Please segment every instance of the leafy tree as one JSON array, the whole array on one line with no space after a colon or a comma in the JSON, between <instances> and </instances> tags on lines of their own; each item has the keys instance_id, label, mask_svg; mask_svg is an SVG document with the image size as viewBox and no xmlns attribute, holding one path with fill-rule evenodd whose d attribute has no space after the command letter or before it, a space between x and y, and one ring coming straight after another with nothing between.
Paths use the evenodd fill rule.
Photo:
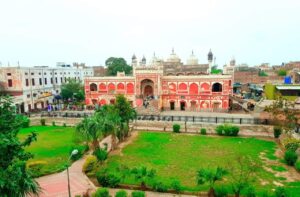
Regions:
<instances>
[{"instance_id":1,"label":"leafy tree","mask_svg":"<svg viewBox=\"0 0 300 197\"><path fill-rule=\"evenodd\" d=\"M239 197L241 192L245 190L250 187L251 187L251 183L254 182L256 170L258 167L254 162L250 160L250 158L243 156L238 156L236 160L236 165L232 164L232 162L231 161L228 165L229 176L230 175L229 181L231 185L233 191L236 197Z\"/></svg>"},{"instance_id":2,"label":"leafy tree","mask_svg":"<svg viewBox=\"0 0 300 197\"><path fill-rule=\"evenodd\" d=\"M278 71L278 76L286 76L287 75L287 71L283 69L282 69Z\"/></svg>"},{"instance_id":3,"label":"leafy tree","mask_svg":"<svg viewBox=\"0 0 300 197\"><path fill-rule=\"evenodd\" d=\"M208 194L209 197L213 197L215 196L214 185L216 181L218 181L222 180L223 176L227 174L227 171L224 169L220 167L218 167L214 170L215 169L206 169L202 168L198 171L197 176L197 184L200 185L201 185L207 182L208 183L209 183L210 188Z\"/></svg>"},{"instance_id":4,"label":"leafy tree","mask_svg":"<svg viewBox=\"0 0 300 197\"><path fill-rule=\"evenodd\" d=\"M155 177L156 173L154 169L147 169L147 167L143 166L142 166L138 168L133 168L131 171L131 172L135 177L136 180L140 182L142 190L143 189L147 188L146 187L146 183L149 179L153 179Z\"/></svg>"},{"instance_id":5,"label":"leafy tree","mask_svg":"<svg viewBox=\"0 0 300 197\"><path fill-rule=\"evenodd\" d=\"M74 80L76 79L69 79L67 83L62 84L61 89L61 95L64 100L66 100L75 98L77 102L78 101L83 101L85 97L84 96L84 89L83 84L79 81Z\"/></svg>"},{"instance_id":6,"label":"leafy tree","mask_svg":"<svg viewBox=\"0 0 300 197\"><path fill-rule=\"evenodd\" d=\"M264 77L269 75L264 71L260 70L258 74L259 76Z\"/></svg>"},{"instance_id":7,"label":"leafy tree","mask_svg":"<svg viewBox=\"0 0 300 197\"><path fill-rule=\"evenodd\" d=\"M120 138L121 140L125 139L123 138L128 136L128 134L129 122L135 119L136 119L137 113L135 110L131 105L127 99L124 95L118 95L116 98L115 107L120 118L120 135L121 133Z\"/></svg>"},{"instance_id":8,"label":"leafy tree","mask_svg":"<svg viewBox=\"0 0 300 197\"><path fill-rule=\"evenodd\" d=\"M27 170L26 165L26 161L33 157L33 155L25 151L25 147L29 146L33 141L36 141L36 135L33 131L24 141L20 142L17 136L21 127L23 123L19 118L18 120L15 111L15 107L13 106L12 99L7 97L0 96L0 192L1 196L7 197L14 196L25 196L29 194L37 194L40 192L40 188L38 184Z\"/></svg>"},{"instance_id":9,"label":"leafy tree","mask_svg":"<svg viewBox=\"0 0 300 197\"><path fill-rule=\"evenodd\" d=\"M127 74L131 73L132 69L132 67L128 65L125 59L124 58L110 57L105 62L106 67L107 65L107 75L112 76L116 76L118 71L120 72L124 71L126 75Z\"/></svg>"}]
</instances>

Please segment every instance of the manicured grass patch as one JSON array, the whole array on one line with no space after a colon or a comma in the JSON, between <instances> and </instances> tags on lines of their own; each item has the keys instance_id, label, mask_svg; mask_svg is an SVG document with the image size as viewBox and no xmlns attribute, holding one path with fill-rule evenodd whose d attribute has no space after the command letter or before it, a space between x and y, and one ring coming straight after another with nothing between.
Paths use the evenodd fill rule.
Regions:
<instances>
[{"instance_id":1,"label":"manicured grass patch","mask_svg":"<svg viewBox=\"0 0 300 197\"><path fill-rule=\"evenodd\" d=\"M33 131L37 133L37 141L32 143L26 150L34 154L34 158L30 160L29 159L29 163L42 161L46 163L41 170L41 175L56 172L65 169L70 153L70 149L77 144L80 140L75 141L74 138L75 128L71 127L47 126L34 126L22 129L19 134L20 141Z\"/></svg>"},{"instance_id":2,"label":"manicured grass patch","mask_svg":"<svg viewBox=\"0 0 300 197\"><path fill-rule=\"evenodd\" d=\"M178 179L187 191L205 190L209 187L207 185L201 186L196 186L196 172L201 168L215 168L218 166L225 167L230 165L234 165L236 158L241 155L249 156L252 160L260 166L265 165L260 157L260 153L264 153L267 158L277 159L274 155L276 147L275 142L262 140L254 138L224 137L213 137L194 135L177 134L169 133L145 132L140 132L138 137L134 142L123 149L122 156L118 155L114 155L109 157L106 167L113 173L117 173L116 168L121 165L132 167L137 167L143 165L151 169L155 169L157 173L157 180L170 185L173 179ZM268 189L274 188L273 181L275 180L280 181L278 177L262 168L259 168L257 174L259 178L255 181L254 186L259 190L267 188ZM129 176L124 179L123 183L128 184L137 184L133 177ZM261 180L267 182L263 187L261 184Z\"/></svg>"},{"instance_id":3,"label":"manicured grass patch","mask_svg":"<svg viewBox=\"0 0 300 197\"><path fill-rule=\"evenodd\" d=\"M272 165L271 167L274 171L283 172L288 170L284 167L282 166L276 166Z\"/></svg>"}]
</instances>

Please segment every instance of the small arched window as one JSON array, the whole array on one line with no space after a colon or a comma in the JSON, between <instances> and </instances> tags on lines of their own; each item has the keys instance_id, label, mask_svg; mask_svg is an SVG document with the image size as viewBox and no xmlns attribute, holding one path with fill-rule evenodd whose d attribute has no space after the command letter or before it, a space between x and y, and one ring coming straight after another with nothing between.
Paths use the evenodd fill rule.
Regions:
<instances>
[{"instance_id":1,"label":"small arched window","mask_svg":"<svg viewBox=\"0 0 300 197\"><path fill-rule=\"evenodd\" d=\"M212 92L222 92L222 85L219 83L214 83L212 87Z\"/></svg>"},{"instance_id":2,"label":"small arched window","mask_svg":"<svg viewBox=\"0 0 300 197\"><path fill-rule=\"evenodd\" d=\"M90 91L97 91L97 85L95 83L91 83L93 84L90 84Z\"/></svg>"}]
</instances>

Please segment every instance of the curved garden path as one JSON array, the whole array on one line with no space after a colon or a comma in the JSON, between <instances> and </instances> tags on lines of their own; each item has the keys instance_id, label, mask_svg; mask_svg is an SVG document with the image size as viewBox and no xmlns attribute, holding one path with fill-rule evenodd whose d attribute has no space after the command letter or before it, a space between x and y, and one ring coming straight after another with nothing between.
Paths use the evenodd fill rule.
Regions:
<instances>
[{"instance_id":1,"label":"curved garden path","mask_svg":"<svg viewBox=\"0 0 300 197\"><path fill-rule=\"evenodd\" d=\"M67 172L65 169L65 171L58 173L41 177L36 179L37 181L40 185L42 189L42 193L39 195L42 197L67 197L68 195L67 176ZM84 163L85 159L85 157L77 161L72 164L69 168L70 181L71 195L73 196L77 195L81 195L89 189L94 190L95 186L90 181L87 176L83 173L82 172L82 167Z\"/></svg>"}]
</instances>

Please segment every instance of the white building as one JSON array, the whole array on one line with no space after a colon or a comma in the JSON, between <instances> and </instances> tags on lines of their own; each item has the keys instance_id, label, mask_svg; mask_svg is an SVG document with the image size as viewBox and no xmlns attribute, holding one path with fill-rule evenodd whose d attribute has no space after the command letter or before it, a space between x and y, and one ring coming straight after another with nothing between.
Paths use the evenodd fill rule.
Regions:
<instances>
[{"instance_id":1,"label":"white building","mask_svg":"<svg viewBox=\"0 0 300 197\"><path fill-rule=\"evenodd\" d=\"M18 111L22 113L38 109L42 109L46 108L49 103L53 103L55 96L60 94L60 88L62 84L67 82L68 79L73 79L78 80L83 82L85 76L93 76L94 74L93 68L79 67L75 67L63 65L59 65L56 67L39 66L35 67L0 67L0 84L4 92L12 96L17 107Z\"/></svg>"}]
</instances>

